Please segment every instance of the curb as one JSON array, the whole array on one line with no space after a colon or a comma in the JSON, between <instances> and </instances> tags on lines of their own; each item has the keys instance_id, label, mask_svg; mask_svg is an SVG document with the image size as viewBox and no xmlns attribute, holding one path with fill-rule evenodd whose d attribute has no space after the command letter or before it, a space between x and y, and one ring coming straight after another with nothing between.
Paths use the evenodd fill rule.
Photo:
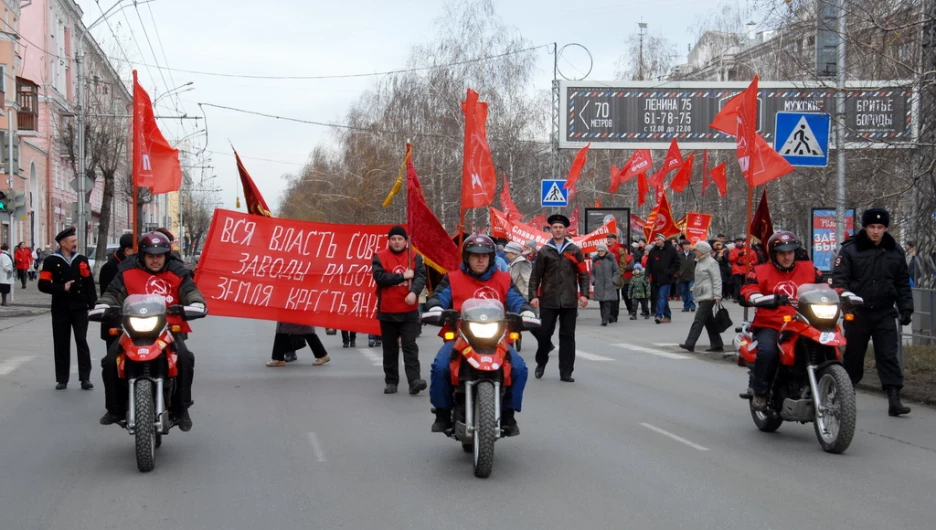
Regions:
<instances>
[{"instance_id":1,"label":"curb","mask_svg":"<svg viewBox=\"0 0 936 530\"><path fill-rule=\"evenodd\" d=\"M918 392L911 388L910 389L904 388L901 392L901 396L904 400L932 406L936 406L936 395ZM734 351L728 351L721 353L706 352L702 351L695 354L711 360L729 362L736 365L738 354ZM886 395L879 383L859 382L855 387L866 392L883 396ZM875 376L873 379L877 379L875 374L868 374Z\"/></svg>"},{"instance_id":2,"label":"curb","mask_svg":"<svg viewBox=\"0 0 936 530\"><path fill-rule=\"evenodd\" d=\"M50 308L36 308L22 307L20 308L15 308L0 311L0 319L30 316L41 315L50 312Z\"/></svg>"}]
</instances>

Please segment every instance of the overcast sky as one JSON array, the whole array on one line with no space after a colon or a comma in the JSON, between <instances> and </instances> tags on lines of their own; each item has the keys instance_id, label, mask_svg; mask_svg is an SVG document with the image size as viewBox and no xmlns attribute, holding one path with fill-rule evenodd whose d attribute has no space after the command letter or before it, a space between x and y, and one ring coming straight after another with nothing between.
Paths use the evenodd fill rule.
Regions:
<instances>
[{"instance_id":1,"label":"overcast sky","mask_svg":"<svg viewBox=\"0 0 936 530\"><path fill-rule=\"evenodd\" d=\"M192 80L194 90L160 100L156 115L175 115L179 112L200 117L199 103L207 103L323 122L343 123L347 110L377 78L303 81L217 77L179 71L186 70L245 75L282 76L309 76L381 72L405 67L410 46L435 38L434 20L442 15L442 0L405 0L397 3L384 0L269 0L262 2L232 2L228 0L157 0L135 7L127 0L128 8L113 13L92 31L106 52L129 58L152 98ZM595 62L589 80L612 80L615 60L623 53L625 40L641 20L649 24L649 32L667 37L681 53L676 62L685 62L686 45L696 40L690 27L725 0L640 0L620 1L494 0L497 13L506 24L515 27L534 45L579 43L588 48ZM234 208L237 174L229 142L234 144L267 201L275 208L285 185L283 174L299 171L315 145L332 138L330 128L289 122L207 107L208 148L215 178L208 187L219 187L224 208ZM205 128L204 122L161 120L161 127L171 141ZM538 51L538 89L549 89L553 59L543 50ZM87 26L103 13L95 0L78 0ZM566 75L588 67L586 55L569 51ZM104 11L118 0L99 0ZM196 147L204 146L205 136L195 136ZM164 66L176 71L160 70L143 64ZM152 44L152 52L140 23Z\"/></svg>"}]
</instances>

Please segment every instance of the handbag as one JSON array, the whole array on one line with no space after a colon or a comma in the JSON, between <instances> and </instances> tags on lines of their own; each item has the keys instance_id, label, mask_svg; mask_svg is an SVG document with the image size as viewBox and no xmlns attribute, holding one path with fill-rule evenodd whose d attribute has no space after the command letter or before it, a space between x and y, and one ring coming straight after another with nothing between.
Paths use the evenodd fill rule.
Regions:
<instances>
[{"instance_id":1,"label":"handbag","mask_svg":"<svg viewBox=\"0 0 936 530\"><path fill-rule=\"evenodd\" d=\"M721 303L717 303L713 309L713 316L715 323L716 330L720 333L722 333L729 329L733 324L728 311Z\"/></svg>"},{"instance_id":2,"label":"handbag","mask_svg":"<svg viewBox=\"0 0 936 530\"><path fill-rule=\"evenodd\" d=\"M336 335L337 333L337 329L326 328L325 331L326 335Z\"/></svg>"}]
</instances>

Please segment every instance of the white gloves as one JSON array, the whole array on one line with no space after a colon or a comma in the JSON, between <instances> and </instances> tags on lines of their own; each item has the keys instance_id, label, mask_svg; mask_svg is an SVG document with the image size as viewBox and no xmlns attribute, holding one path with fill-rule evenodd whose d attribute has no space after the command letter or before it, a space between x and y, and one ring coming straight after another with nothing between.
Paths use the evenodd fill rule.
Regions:
<instances>
[{"instance_id":1,"label":"white gloves","mask_svg":"<svg viewBox=\"0 0 936 530\"><path fill-rule=\"evenodd\" d=\"M200 302L193 302L193 303L189 305L192 307L198 307L196 308L204 309L205 307L204 303Z\"/></svg>"},{"instance_id":2,"label":"white gloves","mask_svg":"<svg viewBox=\"0 0 936 530\"><path fill-rule=\"evenodd\" d=\"M106 304L99 304L101 303L97 304L94 307L95 310L100 309L108 309L110 306Z\"/></svg>"},{"instance_id":3,"label":"white gloves","mask_svg":"<svg viewBox=\"0 0 936 530\"><path fill-rule=\"evenodd\" d=\"M864 302L863 298L849 291L842 292L842 297L850 303L854 305L860 305Z\"/></svg>"},{"instance_id":4,"label":"white gloves","mask_svg":"<svg viewBox=\"0 0 936 530\"><path fill-rule=\"evenodd\" d=\"M519 314L523 318L536 318L535 314L531 311L524 311Z\"/></svg>"}]
</instances>

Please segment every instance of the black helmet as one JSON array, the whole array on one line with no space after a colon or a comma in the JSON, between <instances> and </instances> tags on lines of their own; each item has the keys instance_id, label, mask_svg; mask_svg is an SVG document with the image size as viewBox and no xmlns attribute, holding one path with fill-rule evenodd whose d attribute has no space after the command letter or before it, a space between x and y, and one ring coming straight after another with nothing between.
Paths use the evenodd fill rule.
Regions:
<instances>
[{"instance_id":1,"label":"black helmet","mask_svg":"<svg viewBox=\"0 0 936 530\"><path fill-rule=\"evenodd\" d=\"M171 252L171 243L167 236L160 232L154 231L144 235L140 241L139 246L139 252L146 254L167 254Z\"/></svg>"},{"instance_id":2,"label":"black helmet","mask_svg":"<svg viewBox=\"0 0 936 530\"><path fill-rule=\"evenodd\" d=\"M776 252L796 251L802 247L795 234L789 231L777 231L767 240L767 251L770 259L778 268L780 267L776 259Z\"/></svg>"},{"instance_id":3,"label":"black helmet","mask_svg":"<svg viewBox=\"0 0 936 530\"><path fill-rule=\"evenodd\" d=\"M472 235L465 240L462 247L462 259L464 264L468 267L468 254L486 254L490 255L489 268L493 266L496 255L496 246L493 240L489 237L485 235Z\"/></svg>"}]
</instances>

